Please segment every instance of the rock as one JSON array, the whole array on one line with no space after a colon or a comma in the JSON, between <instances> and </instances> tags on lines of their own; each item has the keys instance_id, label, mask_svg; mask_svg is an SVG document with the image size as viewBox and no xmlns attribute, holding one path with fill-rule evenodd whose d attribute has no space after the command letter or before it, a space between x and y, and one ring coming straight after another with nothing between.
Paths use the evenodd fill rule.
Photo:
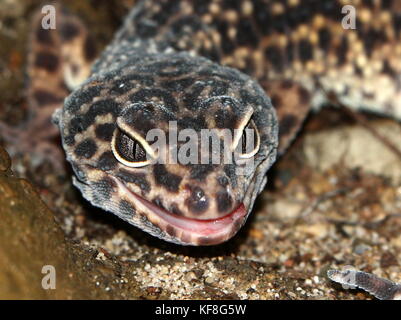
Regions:
<instances>
[{"instance_id":1,"label":"rock","mask_svg":"<svg viewBox=\"0 0 401 320\"><path fill-rule=\"evenodd\" d=\"M320 171L324 171L336 165L341 165L350 168L360 168L364 171L384 176L390 178L395 185L401 183L401 162L399 157L381 141L364 128L359 126L343 126L343 127L320 131L316 133L308 134L303 145L303 150L307 163ZM401 151L401 126L394 121L388 120L377 120L369 122L371 126L392 143Z\"/></svg>"},{"instance_id":2,"label":"rock","mask_svg":"<svg viewBox=\"0 0 401 320\"><path fill-rule=\"evenodd\" d=\"M77 244L73 244L65 240L63 233L55 221L52 213L41 200L32 186L28 181L14 177L10 172L3 170L9 166L6 152L0 147L0 163L3 167L0 176L0 299L103 299L127 296L134 298L140 296L135 287L135 281L127 275L130 286L122 284L105 285L109 282L112 283L120 277L119 263L106 264L96 260L96 255L94 251ZM49 289L45 290L42 286L42 280L47 275L45 266L55 267L55 289Z\"/></svg>"}]
</instances>

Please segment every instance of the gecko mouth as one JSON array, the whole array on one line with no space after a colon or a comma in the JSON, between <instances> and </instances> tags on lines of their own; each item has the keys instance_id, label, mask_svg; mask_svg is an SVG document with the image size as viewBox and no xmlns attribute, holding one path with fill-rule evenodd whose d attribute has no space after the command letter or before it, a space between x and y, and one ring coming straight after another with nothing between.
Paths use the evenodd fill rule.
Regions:
<instances>
[{"instance_id":1,"label":"gecko mouth","mask_svg":"<svg viewBox=\"0 0 401 320\"><path fill-rule=\"evenodd\" d=\"M238 231L245 221L247 215L247 211L243 202L235 209L226 215L220 218L204 220L197 219L180 216L164 209L145 199L132 191L116 178L114 178L119 187L130 196L138 211L146 213L148 220L162 229L174 237L179 239L181 243L185 244L200 245L213 245L221 243L229 239Z\"/></svg>"}]
</instances>

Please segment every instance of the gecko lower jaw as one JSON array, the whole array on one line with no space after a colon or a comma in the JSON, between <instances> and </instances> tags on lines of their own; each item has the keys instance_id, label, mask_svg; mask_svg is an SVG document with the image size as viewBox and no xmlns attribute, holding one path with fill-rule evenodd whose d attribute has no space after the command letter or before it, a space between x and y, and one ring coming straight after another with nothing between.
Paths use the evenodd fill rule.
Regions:
<instances>
[{"instance_id":1,"label":"gecko lower jaw","mask_svg":"<svg viewBox=\"0 0 401 320\"><path fill-rule=\"evenodd\" d=\"M119 188L123 189L125 193L129 194L130 198L133 202L137 211L144 213L149 221L179 240L180 244L193 245L217 245L232 238L245 222L247 215L247 211L243 202L235 209L226 215L220 218L204 220L189 218L177 215L164 209L145 199L132 191L116 178L114 178Z\"/></svg>"}]
</instances>

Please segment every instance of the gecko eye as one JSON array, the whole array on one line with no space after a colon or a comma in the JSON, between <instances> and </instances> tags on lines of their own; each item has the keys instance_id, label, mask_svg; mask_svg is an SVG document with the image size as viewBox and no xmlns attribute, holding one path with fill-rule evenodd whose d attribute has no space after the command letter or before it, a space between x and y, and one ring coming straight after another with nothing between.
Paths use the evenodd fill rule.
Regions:
<instances>
[{"instance_id":1,"label":"gecko eye","mask_svg":"<svg viewBox=\"0 0 401 320\"><path fill-rule=\"evenodd\" d=\"M114 155L118 161L127 166L132 167L140 167L148 165L152 160L143 147L139 141L129 136L121 130L119 129L115 131L112 141L112 150Z\"/></svg>"},{"instance_id":2,"label":"gecko eye","mask_svg":"<svg viewBox=\"0 0 401 320\"><path fill-rule=\"evenodd\" d=\"M237 146L236 150L238 154L239 159L248 159L254 156L258 151L260 147L260 139L258 130L253 120L251 119L244 128L241 138Z\"/></svg>"}]
</instances>

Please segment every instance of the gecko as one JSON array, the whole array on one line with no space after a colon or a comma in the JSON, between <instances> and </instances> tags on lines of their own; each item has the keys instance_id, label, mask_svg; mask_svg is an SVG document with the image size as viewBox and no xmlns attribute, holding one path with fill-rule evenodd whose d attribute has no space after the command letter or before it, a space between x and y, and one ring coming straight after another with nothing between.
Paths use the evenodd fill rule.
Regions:
<instances>
[{"instance_id":1,"label":"gecko","mask_svg":"<svg viewBox=\"0 0 401 320\"><path fill-rule=\"evenodd\" d=\"M30 82L28 96L35 120L25 132L18 135L19 147L52 154L59 164L66 158L74 172L73 183L90 203L116 215L127 222L160 239L182 245L216 245L231 239L245 223L252 210L256 198L266 185L268 170L295 138L308 114L329 102L329 94L352 110L373 112L401 121L401 5L398 1L384 0L345 1L335 0L232 0L187 0L169 1L144 0L136 3L109 45L98 57L90 34L79 19L57 7L57 26L54 30L41 27L39 14L33 28L28 65ZM148 132L157 130L170 138L171 124L178 133L189 129L198 134L205 129L217 131L218 142L232 152L237 149L238 161L211 163L174 163L168 150L184 147L185 141L178 142L168 139L164 149L157 148L146 139ZM342 8L351 3L356 12L356 29L344 29ZM253 147L250 151L242 143L248 139L247 132L252 132ZM195 141L195 151L205 151L198 135ZM63 149L55 148L53 139L59 135ZM225 143L223 132L233 133L231 142ZM167 162L160 161L162 154L167 156ZM249 168L238 174L238 169Z\"/></svg>"},{"instance_id":2,"label":"gecko","mask_svg":"<svg viewBox=\"0 0 401 320\"><path fill-rule=\"evenodd\" d=\"M342 284L345 289L352 289L359 288L364 290L372 295L378 299L383 300L401 300L401 284L396 283L387 279L381 278L373 274L361 271L350 269L345 268L345 270L336 270L334 269L328 270L327 275L329 279L338 283Z\"/></svg>"}]
</instances>

